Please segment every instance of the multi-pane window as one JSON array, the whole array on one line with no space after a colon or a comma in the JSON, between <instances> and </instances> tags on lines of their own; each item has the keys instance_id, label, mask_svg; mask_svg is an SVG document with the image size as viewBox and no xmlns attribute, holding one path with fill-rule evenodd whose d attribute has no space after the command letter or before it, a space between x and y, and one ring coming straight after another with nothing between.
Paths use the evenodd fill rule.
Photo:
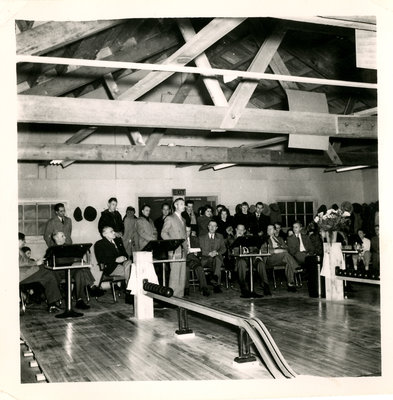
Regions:
<instances>
[{"instance_id":1,"label":"multi-pane window","mask_svg":"<svg viewBox=\"0 0 393 400\"><path fill-rule=\"evenodd\" d=\"M18 212L19 232L23 233L27 236L39 236L43 235L46 223L50 218L54 216L54 205L59 202L25 202L18 205Z\"/></svg>"},{"instance_id":2,"label":"multi-pane window","mask_svg":"<svg viewBox=\"0 0 393 400\"><path fill-rule=\"evenodd\" d=\"M282 226L286 228L292 228L294 221L300 221L305 227L312 221L314 216L313 207L313 201L283 201L278 203L282 217Z\"/></svg>"}]
</instances>

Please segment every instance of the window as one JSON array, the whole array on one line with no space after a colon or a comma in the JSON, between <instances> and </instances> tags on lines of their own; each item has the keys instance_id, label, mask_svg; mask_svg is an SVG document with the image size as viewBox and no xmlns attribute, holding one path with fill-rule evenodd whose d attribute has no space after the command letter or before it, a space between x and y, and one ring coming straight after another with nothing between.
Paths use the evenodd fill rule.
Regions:
<instances>
[{"instance_id":1,"label":"window","mask_svg":"<svg viewBox=\"0 0 393 400\"><path fill-rule=\"evenodd\" d=\"M39 236L43 235L45 227L47 220L54 216L54 205L61 201L56 201L54 202L23 202L18 205L18 212L19 232L23 232L27 236Z\"/></svg>"},{"instance_id":2,"label":"window","mask_svg":"<svg viewBox=\"0 0 393 400\"><path fill-rule=\"evenodd\" d=\"M277 203L280 209L282 217L282 226L286 228L292 228L293 223L297 220L301 222L303 226L307 226L312 221L314 216L313 207L313 201L284 201Z\"/></svg>"}]
</instances>

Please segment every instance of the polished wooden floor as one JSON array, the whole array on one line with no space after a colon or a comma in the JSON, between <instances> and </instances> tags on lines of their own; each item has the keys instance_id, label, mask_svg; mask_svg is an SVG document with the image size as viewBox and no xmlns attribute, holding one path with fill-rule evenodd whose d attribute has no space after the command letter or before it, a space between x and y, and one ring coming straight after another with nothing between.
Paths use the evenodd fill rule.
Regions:
<instances>
[{"instance_id":1,"label":"polished wooden floor","mask_svg":"<svg viewBox=\"0 0 393 400\"><path fill-rule=\"evenodd\" d=\"M49 382L130 381L163 380L272 379L263 365L252 368L235 368L231 363L238 354L237 341L237 328L194 314L190 314L190 324L196 335L193 339L181 340L173 335L177 327L177 312L173 309L155 310L154 320L139 321L134 318L132 306L125 304L123 298L115 305L108 290L104 297L90 302L91 307L81 319L60 320L47 313L44 305L31 304L20 318L21 336L27 341ZM379 286L353 284L354 291L345 301L337 302L309 298L306 287L295 293L289 293L282 287L273 292L273 296L255 300L241 299L236 287L206 298L191 291L190 300L247 316L258 317L267 327L290 366L297 374L330 377L380 376L381 370L380 319Z\"/></svg>"}]
</instances>

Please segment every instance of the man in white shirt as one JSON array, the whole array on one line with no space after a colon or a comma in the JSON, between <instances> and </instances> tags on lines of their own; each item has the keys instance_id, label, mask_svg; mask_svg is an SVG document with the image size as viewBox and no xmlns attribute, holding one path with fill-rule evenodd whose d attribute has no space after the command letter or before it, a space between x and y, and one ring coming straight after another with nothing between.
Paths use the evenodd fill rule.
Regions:
<instances>
[{"instance_id":1,"label":"man in white shirt","mask_svg":"<svg viewBox=\"0 0 393 400\"><path fill-rule=\"evenodd\" d=\"M361 229L360 228L357 232L358 236L360 239L362 243L358 244L356 249L358 252L358 254L352 256L353 261L354 265L354 269L357 270L359 260L363 260L364 266L366 271L368 271L371 257L371 251L370 253L371 245L371 241L367 238L365 236L365 232Z\"/></svg>"}]
</instances>

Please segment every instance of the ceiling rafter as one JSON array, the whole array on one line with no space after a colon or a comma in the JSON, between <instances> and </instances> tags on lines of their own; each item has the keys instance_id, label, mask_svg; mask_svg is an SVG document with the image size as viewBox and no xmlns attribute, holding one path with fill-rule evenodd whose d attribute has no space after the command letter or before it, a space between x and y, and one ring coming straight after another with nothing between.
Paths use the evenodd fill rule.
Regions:
<instances>
[{"instance_id":1,"label":"ceiling rafter","mask_svg":"<svg viewBox=\"0 0 393 400\"><path fill-rule=\"evenodd\" d=\"M244 18L215 18L197 33L191 40L186 43L166 60L162 64L171 64L173 63L184 66L221 38L238 26L246 19ZM135 100L155 87L175 73L171 71L167 72L163 71L164 72L152 72L127 91L121 95L120 99Z\"/></svg>"},{"instance_id":2,"label":"ceiling rafter","mask_svg":"<svg viewBox=\"0 0 393 400\"><path fill-rule=\"evenodd\" d=\"M222 122L220 128L225 129L234 128L241 116L242 112L246 107L259 82L243 80L237 86L229 101L229 109ZM284 37L286 31L280 23L269 36L265 40L248 69L249 72L260 72L264 73L270 62L273 56L276 52Z\"/></svg>"},{"instance_id":3,"label":"ceiling rafter","mask_svg":"<svg viewBox=\"0 0 393 400\"><path fill-rule=\"evenodd\" d=\"M46 23L20 33L16 35L16 54L26 54L37 55L44 54L48 52L104 30L117 25L124 23L126 20L103 20L101 21L94 21L76 22L72 21L62 22L54 21Z\"/></svg>"},{"instance_id":4,"label":"ceiling rafter","mask_svg":"<svg viewBox=\"0 0 393 400\"><path fill-rule=\"evenodd\" d=\"M42 83L22 92L24 94L59 96L78 88L100 78L107 73L114 72L121 68L110 68L102 69L93 67L83 66L77 68L70 72ZM149 58L171 48L179 43L177 35L172 32L154 36L146 40L140 40L131 43L118 52L103 58L102 61L128 61L130 60L138 62Z\"/></svg>"},{"instance_id":5,"label":"ceiling rafter","mask_svg":"<svg viewBox=\"0 0 393 400\"><path fill-rule=\"evenodd\" d=\"M178 104L130 101L119 101L58 97L34 96L18 95L18 121L22 122L105 126L152 127L209 130L219 129L222 120L228 109L223 107L188 104ZM244 132L259 132L293 134L303 134L342 137L363 138L377 139L377 117L346 116L318 113L254 109L246 108L233 131Z\"/></svg>"},{"instance_id":6,"label":"ceiling rafter","mask_svg":"<svg viewBox=\"0 0 393 400\"><path fill-rule=\"evenodd\" d=\"M144 153L142 146L74 144L70 145L54 143L50 144L23 144L18 147L18 159L28 161L60 159L66 160L73 159L80 161L103 162L132 162L167 163L182 162L199 164L207 162L232 163L245 165L316 166L331 166L330 160L323 154L315 154L309 153L306 158L304 153L290 152L284 152L276 150L269 150L259 149L194 146L158 146L149 153ZM367 160L367 165L377 165L377 152L361 153L356 152L342 154L344 165L356 165Z\"/></svg>"}]
</instances>

